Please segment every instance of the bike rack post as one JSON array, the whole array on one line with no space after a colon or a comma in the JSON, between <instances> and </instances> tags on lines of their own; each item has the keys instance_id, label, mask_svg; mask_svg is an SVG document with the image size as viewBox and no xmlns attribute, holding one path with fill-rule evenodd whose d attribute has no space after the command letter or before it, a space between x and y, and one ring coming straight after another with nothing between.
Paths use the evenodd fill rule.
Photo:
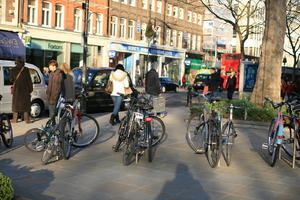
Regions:
<instances>
[{"instance_id":1,"label":"bike rack post","mask_svg":"<svg viewBox=\"0 0 300 200\"><path fill-rule=\"evenodd\" d=\"M293 145L293 151L292 166L293 170L295 168L296 154L296 144L295 140L296 142L295 134L294 132Z\"/></svg>"}]
</instances>

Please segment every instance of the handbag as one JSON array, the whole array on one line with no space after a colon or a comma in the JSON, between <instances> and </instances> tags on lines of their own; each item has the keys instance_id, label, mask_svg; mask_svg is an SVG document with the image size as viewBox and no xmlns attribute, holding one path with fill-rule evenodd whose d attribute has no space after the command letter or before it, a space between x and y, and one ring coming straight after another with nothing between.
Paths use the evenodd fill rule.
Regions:
<instances>
[{"instance_id":1,"label":"handbag","mask_svg":"<svg viewBox=\"0 0 300 200\"><path fill-rule=\"evenodd\" d=\"M105 92L109 94L111 94L113 90L113 82L110 80L109 80L105 88Z\"/></svg>"},{"instance_id":2,"label":"handbag","mask_svg":"<svg viewBox=\"0 0 300 200\"><path fill-rule=\"evenodd\" d=\"M130 88L125 88L125 96L133 93L132 89L129 87Z\"/></svg>"},{"instance_id":3,"label":"handbag","mask_svg":"<svg viewBox=\"0 0 300 200\"><path fill-rule=\"evenodd\" d=\"M11 87L11 94L14 94L14 87L16 82L20 76L21 72L24 70L24 66L17 75L15 80L12 86Z\"/></svg>"}]
</instances>

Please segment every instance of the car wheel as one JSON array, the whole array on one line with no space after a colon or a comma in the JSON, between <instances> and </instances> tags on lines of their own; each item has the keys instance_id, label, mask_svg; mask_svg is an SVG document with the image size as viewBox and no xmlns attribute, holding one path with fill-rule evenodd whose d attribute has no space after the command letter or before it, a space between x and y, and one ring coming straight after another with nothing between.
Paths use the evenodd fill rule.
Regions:
<instances>
[{"instance_id":1,"label":"car wheel","mask_svg":"<svg viewBox=\"0 0 300 200\"><path fill-rule=\"evenodd\" d=\"M40 116L43 110L43 106L42 102L38 100L34 100L31 104L31 111L30 113L32 118L36 118Z\"/></svg>"},{"instance_id":2,"label":"car wheel","mask_svg":"<svg viewBox=\"0 0 300 200\"><path fill-rule=\"evenodd\" d=\"M166 89L164 85L161 89L162 93L165 93L166 91Z\"/></svg>"},{"instance_id":3,"label":"car wheel","mask_svg":"<svg viewBox=\"0 0 300 200\"><path fill-rule=\"evenodd\" d=\"M175 87L174 92L177 93L178 91L178 87Z\"/></svg>"}]
</instances>

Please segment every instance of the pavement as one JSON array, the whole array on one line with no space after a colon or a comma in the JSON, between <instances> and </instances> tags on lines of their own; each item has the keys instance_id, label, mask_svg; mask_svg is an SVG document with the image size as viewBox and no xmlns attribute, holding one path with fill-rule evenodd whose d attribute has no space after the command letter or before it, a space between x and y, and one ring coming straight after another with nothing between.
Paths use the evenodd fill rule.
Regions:
<instances>
[{"instance_id":1,"label":"pavement","mask_svg":"<svg viewBox=\"0 0 300 200\"><path fill-rule=\"evenodd\" d=\"M148 163L146 155L138 163L127 166L122 166L122 152L113 152L111 148L117 138L116 132L117 126L112 127L108 123L110 113L101 113L93 114L99 123L101 131L101 135L95 143L89 147L81 149L74 149L70 160L63 160L43 166L40 160L42 156L41 153L34 153L27 150L22 144L23 134L32 127L39 127L45 123L47 119L40 119L32 124L19 123L13 126L15 137L14 147L9 151L0 145L0 171L12 179L16 196L24 200L32 199L37 200L115 200L221 200L237 200L271 199L286 200L299 199L300 193L300 173L299 169L300 163L297 163L295 170L291 168L288 161L280 160L273 169L268 163L269 158L265 151L261 149L261 144L266 140L267 126L236 125L238 134L234 148L232 163L229 168L222 159L219 167L212 169L209 165L204 155L193 153L185 140L186 128L186 120L189 115L189 109L185 107L185 92L175 93L171 92L166 94L168 116L162 119L166 125L167 138L157 149L152 163Z\"/></svg>"}]
</instances>

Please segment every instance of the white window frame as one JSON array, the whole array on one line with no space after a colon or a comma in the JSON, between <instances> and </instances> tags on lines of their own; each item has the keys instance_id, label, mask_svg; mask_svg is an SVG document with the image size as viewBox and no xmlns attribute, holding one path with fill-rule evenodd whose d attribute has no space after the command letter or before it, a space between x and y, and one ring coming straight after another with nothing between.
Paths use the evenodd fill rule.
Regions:
<instances>
[{"instance_id":1,"label":"white window frame","mask_svg":"<svg viewBox=\"0 0 300 200\"><path fill-rule=\"evenodd\" d=\"M197 40L197 36L196 35L192 35L192 39L191 43L193 44L191 44L192 48L191 46L192 50L196 50L196 46L197 42L196 44Z\"/></svg>"},{"instance_id":2,"label":"white window frame","mask_svg":"<svg viewBox=\"0 0 300 200\"><path fill-rule=\"evenodd\" d=\"M179 8L179 19L183 19L182 20L184 19L184 9L183 8Z\"/></svg>"},{"instance_id":3,"label":"white window frame","mask_svg":"<svg viewBox=\"0 0 300 200\"><path fill-rule=\"evenodd\" d=\"M89 16L88 27L88 33L92 34L93 32L93 15L94 17L93 12L89 12Z\"/></svg>"},{"instance_id":4,"label":"white window frame","mask_svg":"<svg viewBox=\"0 0 300 200\"><path fill-rule=\"evenodd\" d=\"M74 11L74 31L79 32L81 32L82 28L82 10L78 8L75 8ZM79 12L79 14L75 14L76 12L77 9ZM75 19L78 19L78 23L77 25L77 20Z\"/></svg>"},{"instance_id":5,"label":"white window frame","mask_svg":"<svg viewBox=\"0 0 300 200\"><path fill-rule=\"evenodd\" d=\"M34 5L29 5L28 3L28 24L37 25L37 16L38 4L38 0L32 0L34 1Z\"/></svg>"},{"instance_id":6,"label":"white window frame","mask_svg":"<svg viewBox=\"0 0 300 200\"><path fill-rule=\"evenodd\" d=\"M166 34L166 45L170 46L171 40L171 29L168 29L167 27Z\"/></svg>"},{"instance_id":7,"label":"white window frame","mask_svg":"<svg viewBox=\"0 0 300 200\"><path fill-rule=\"evenodd\" d=\"M129 20L128 23L128 39L133 40L135 39L135 21L133 20ZM129 24L132 22L132 25Z\"/></svg>"},{"instance_id":8,"label":"white window frame","mask_svg":"<svg viewBox=\"0 0 300 200\"><path fill-rule=\"evenodd\" d=\"M200 51L201 51L201 37L199 34L197 37L197 50Z\"/></svg>"},{"instance_id":9,"label":"white window frame","mask_svg":"<svg viewBox=\"0 0 300 200\"><path fill-rule=\"evenodd\" d=\"M127 0L121 0L119 1L123 4L127 4Z\"/></svg>"},{"instance_id":10,"label":"white window frame","mask_svg":"<svg viewBox=\"0 0 300 200\"><path fill-rule=\"evenodd\" d=\"M181 48L182 48L183 42L183 33L184 32L180 31L178 33L178 47Z\"/></svg>"},{"instance_id":11,"label":"white window frame","mask_svg":"<svg viewBox=\"0 0 300 200\"><path fill-rule=\"evenodd\" d=\"M167 16L171 16L170 17L173 15L173 11L172 6L171 4L167 4Z\"/></svg>"},{"instance_id":12,"label":"white window frame","mask_svg":"<svg viewBox=\"0 0 300 200\"><path fill-rule=\"evenodd\" d=\"M147 27L147 24L146 23L142 23L141 28L141 41L145 41L146 43L147 39L145 35Z\"/></svg>"},{"instance_id":13,"label":"white window frame","mask_svg":"<svg viewBox=\"0 0 300 200\"><path fill-rule=\"evenodd\" d=\"M188 22L192 22L192 12L191 11L187 11L187 18Z\"/></svg>"},{"instance_id":14,"label":"white window frame","mask_svg":"<svg viewBox=\"0 0 300 200\"><path fill-rule=\"evenodd\" d=\"M115 37L117 37L118 27L118 17L116 16L111 16L110 27L110 36ZM116 20L113 20L114 19Z\"/></svg>"},{"instance_id":15,"label":"white window frame","mask_svg":"<svg viewBox=\"0 0 300 200\"><path fill-rule=\"evenodd\" d=\"M142 8L146 10L148 9L148 0L142 0Z\"/></svg>"},{"instance_id":16,"label":"white window frame","mask_svg":"<svg viewBox=\"0 0 300 200\"><path fill-rule=\"evenodd\" d=\"M63 29L64 27L64 6L60 4L56 4L55 7L55 27L58 29ZM61 11L59 11L57 10L57 6L60 6L61 7ZM58 18L60 19L60 23L58 23ZM60 24L60 26L57 25Z\"/></svg>"},{"instance_id":17,"label":"white window frame","mask_svg":"<svg viewBox=\"0 0 300 200\"><path fill-rule=\"evenodd\" d=\"M177 31L175 30L173 30L172 37L173 46L176 47L177 45Z\"/></svg>"},{"instance_id":18,"label":"white window frame","mask_svg":"<svg viewBox=\"0 0 300 200\"><path fill-rule=\"evenodd\" d=\"M202 25L203 19L202 21L203 18L201 14L198 14L198 25Z\"/></svg>"},{"instance_id":19,"label":"white window frame","mask_svg":"<svg viewBox=\"0 0 300 200\"><path fill-rule=\"evenodd\" d=\"M101 13L97 13L96 16L96 34L99 35L103 35L103 14Z\"/></svg>"},{"instance_id":20,"label":"white window frame","mask_svg":"<svg viewBox=\"0 0 300 200\"><path fill-rule=\"evenodd\" d=\"M120 18L120 24L119 22L120 26L120 32L119 30L120 34L119 37L123 39L125 39L126 33L126 18ZM122 23L123 20L124 23Z\"/></svg>"},{"instance_id":21,"label":"white window frame","mask_svg":"<svg viewBox=\"0 0 300 200\"><path fill-rule=\"evenodd\" d=\"M187 39L187 49L191 49L191 34L189 33L186 35L188 36Z\"/></svg>"},{"instance_id":22,"label":"white window frame","mask_svg":"<svg viewBox=\"0 0 300 200\"><path fill-rule=\"evenodd\" d=\"M179 7L175 6L173 8L173 17L178 18L178 8Z\"/></svg>"},{"instance_id":23,"label":"white window frame","mask_svg":"<svg viewBox=\"0 0 300 200\"><path fill-rule=\"evenodd\" d=\"M129 5L133 7L137 6L136 5L136 0L127 0L129 1Z\"/></svg>"},{"instance_id":24,"label":"white window frame","mask_svg":"<svg viewBox=\"0 0 300 200\"><path fill-rule=\"evenodd\" d=\"M152 12L155 12L156 8L156 0L150 0L150 8Z\"/></svg>"},{"instance_id":25,"label":"white window frame","mask_svg":"<svg viewBox=\"0 0 300 200\"><path fill-rule=\"evenodd\" d=\"M161 27L160 26L156 26L156 39L157 43L156 44L160 45L161 39L160 35L161 37Z\"/></svg>"},{"instance_id":26,"label":"white window frame","mask_svg":"<svg viewBox=\"0 0 300 200\"><path fill-rule=\"evenodd\" d=\"M52 11L51 13L52 9L52 3L47 1L42 1L42 26L45 27L51 27L51 19L52 17L51 18ZM44 8L43 6L44 4L48 4L49 6L49 8ZM48 21L46 17L45 19L45 14L47 14L48 12Z\"/></svg>"},{"instance_id":27,"label":"white window frame","mask_svg":"<svg viewBox=\"0 0 300 200\"><path fill-rule=\"evenodd\" d=\"M162 1L157 1L156 4L156 9L157 13L162 13Z\"/></svg>"}]
</instances>

